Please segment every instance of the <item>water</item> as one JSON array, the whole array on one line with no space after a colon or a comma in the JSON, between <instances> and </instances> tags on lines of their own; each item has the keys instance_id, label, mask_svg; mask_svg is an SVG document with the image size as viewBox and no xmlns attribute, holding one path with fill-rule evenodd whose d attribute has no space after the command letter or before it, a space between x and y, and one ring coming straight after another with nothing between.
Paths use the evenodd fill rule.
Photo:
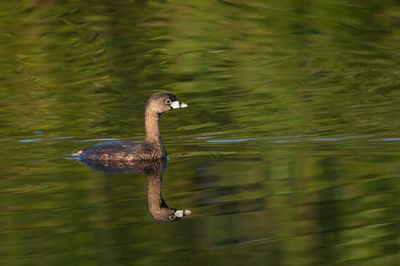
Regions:
<instances>
[{"instance_id":1,"label":"water","mask_svg":"<svg viewBox=\"0 0 400 266\"><path fill-rule=\"evenodd\" d=\"M399 1L191 1L64 1L3 1L0 6L0 265L355 265L399 265L400 175L399 32L400 5ZM146 178L140 173L122 172L108 173L96 170L67 157L71 153L101 141L112 140L141 140L143 136L143 108L149 94L162 90L174 91L179 99L189 104L189 108L166 113L161 120L162 135L170 158L163 177L163 195L169 206L191 209L191 216L170 225L153 220L147 208Z\"/></svg>"}]
</instances>

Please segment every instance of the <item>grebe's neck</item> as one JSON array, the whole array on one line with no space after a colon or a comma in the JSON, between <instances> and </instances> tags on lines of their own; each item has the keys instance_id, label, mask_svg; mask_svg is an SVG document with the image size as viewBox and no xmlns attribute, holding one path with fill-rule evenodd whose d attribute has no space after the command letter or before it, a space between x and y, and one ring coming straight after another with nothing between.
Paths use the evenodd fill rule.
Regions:
<instances>
[{"instance_id":1,"label":"grebe's neck","mask_svg":"<svg viewBox=\"0 0 400 266\"><path fill-rule=\"evenodd\" d=\"M162 141L159 128L159 114L155 112L152 112L148 110L146 110L145 115L145 142L149 144L158 145L162 146Z\"/></svg>"}]
</instances>

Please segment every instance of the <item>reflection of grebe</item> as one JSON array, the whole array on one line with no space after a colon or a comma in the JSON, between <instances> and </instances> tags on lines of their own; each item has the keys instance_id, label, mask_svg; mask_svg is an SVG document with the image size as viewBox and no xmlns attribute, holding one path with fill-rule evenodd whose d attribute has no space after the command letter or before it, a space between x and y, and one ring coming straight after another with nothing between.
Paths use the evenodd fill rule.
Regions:
<instances>
[{"instance_id":1,"label":"reflection of grebe","mask_svg":"<svg viewBox=\"0 0 400 266\"><path fill-rule=\"evenodd\" d=\"M128 161L99 161L81 160L94 169L109 172L140 172L144 174L147 180L147 192L148 210L154 219L161 222L171 223L191 214L191 210L177 210L173 208L169 208L163 198L162 193L162 181L163 173L167 165L167 159L158 159L156 160Z\"/></svg>"},{"instance_id":2,"label":"reflection of grebe","mask_svg":"<svg viewBox=\"0 0 400 266\"><path fill-rule=\"evenodd\" d=\"M120 161L149 160L161 158L165 158L167 154L162 142L159 127L159 118L161 114L170 110L187 107L187 104L178 101L175 95L170 93L156 93L150 97L147 103L145 111L145 142L115 141L97 144L93 146L78 152L72 155L82 160Z\"/></svg>"}]
</instances>

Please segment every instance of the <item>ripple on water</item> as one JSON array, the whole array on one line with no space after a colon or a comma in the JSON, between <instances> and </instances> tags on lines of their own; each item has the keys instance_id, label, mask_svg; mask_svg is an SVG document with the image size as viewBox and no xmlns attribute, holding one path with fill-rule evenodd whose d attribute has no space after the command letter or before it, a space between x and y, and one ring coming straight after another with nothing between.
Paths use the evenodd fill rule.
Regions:
<instances>
[{"instance_id":1,"label":"ripple on water","mask_svg":"<svg viewBox=\"0 0 400 266\"><path fill-rule=\"evenodd\" d=\"M253 137L231 138L224 138L214 139L213 140L214 136L206 137L198 137L194 139L200 140L204 140L209 143L235 143L239 142L264 141L269 141L272 143L280 143L303 142L355 142L360 143L360 141L369 142L393 142L400 141L400 137L390 137L384 138L376 136L370 135L365 135L355 136L357 135L349 136L334 136L330 137L328 136L318 137L315 135L301 135L297 136L282 136L260 137Z\"/></svg>"}]
</instances>

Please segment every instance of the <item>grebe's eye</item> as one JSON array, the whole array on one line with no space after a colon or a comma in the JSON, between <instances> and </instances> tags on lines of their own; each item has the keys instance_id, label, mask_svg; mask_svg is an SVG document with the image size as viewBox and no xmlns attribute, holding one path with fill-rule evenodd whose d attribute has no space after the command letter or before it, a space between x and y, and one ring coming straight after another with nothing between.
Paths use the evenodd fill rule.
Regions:
<instances>
[{"instance_id":1,"label":"grebe's eye","mask_svg":"<svg viewBox=\"0 0 400 266\"><path fill-rule=\"evenodd\" d=\"M163 102L166 102L164 103L170 105L172 102L170 99L167 99Z\"/></svg>"},{"instance_id":2,"label":"grebe's eye","mask_svg":"<svg viewBox=\"0 0 400 266\"><path fill-rule=\"evenodd\" d=\"M175 220L176 216L173 214L171 215L167 218L171 221Z\"/></svg>"}]
</instances>

